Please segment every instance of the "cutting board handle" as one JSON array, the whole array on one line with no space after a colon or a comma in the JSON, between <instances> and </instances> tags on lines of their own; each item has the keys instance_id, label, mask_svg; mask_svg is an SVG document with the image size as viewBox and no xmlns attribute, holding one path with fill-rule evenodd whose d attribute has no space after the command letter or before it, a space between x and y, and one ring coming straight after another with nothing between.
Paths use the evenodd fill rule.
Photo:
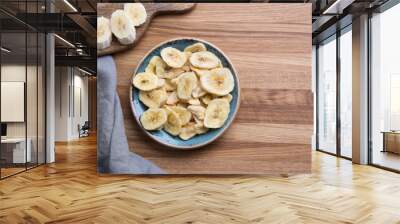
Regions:
<instances>
[{"instance_id":1,"label":"cutting board handle","mask_svg":"<svg viewBox=\"0 0 400 224\"><path fill-rule=\"evenodd\" d=\"M174 13L183 13L188 11L192 9L195 5L195 3L156 3L157 5L157 9L156 14L164 14L169 13L167 14Z\"/></svg>"}]
</instances>

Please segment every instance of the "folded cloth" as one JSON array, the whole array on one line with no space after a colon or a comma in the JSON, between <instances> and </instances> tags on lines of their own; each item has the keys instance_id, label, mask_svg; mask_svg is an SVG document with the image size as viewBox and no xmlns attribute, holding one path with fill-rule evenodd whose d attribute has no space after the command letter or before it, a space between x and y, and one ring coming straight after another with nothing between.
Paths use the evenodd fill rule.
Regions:
<instances>
[{"instance_id":1,"label":"folded cloth","mask_svg":"<svg viewBox=\"0 0 400 224\"><path fill-rule=\"evenodd\" d=\"M97 58L97 115L98 125L97 148L98 152L97 156L98 164L98 172L103 173L134 174L162 174L165 172L154 164L130 151L128 145L124 127L122 111L119 98L116 87L117 85L117 76L115 64L113 58L109 56Z\"/></svg>"}]
</instances>

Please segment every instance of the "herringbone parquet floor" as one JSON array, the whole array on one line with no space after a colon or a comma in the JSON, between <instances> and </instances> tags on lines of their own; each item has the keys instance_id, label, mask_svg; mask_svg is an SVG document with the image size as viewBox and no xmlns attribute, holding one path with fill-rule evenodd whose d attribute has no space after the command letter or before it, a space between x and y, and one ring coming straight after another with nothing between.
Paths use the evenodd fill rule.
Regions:
<instances>
[{"instance_id":1,"label":"herringbone parquet floor","mask_svg":"<svg viewBox=\"0 0 400 224\"><path fill-rule=\"evenodd\" d=\"M158 223L173 224L188 223L210 223L214 224L235 223L369 223L373 224L400 223L400 175L368 166L351 165L351 162L318 152L313 153L313 167L312 174L287 177L238 176L220 177L205 176L187 177L141 177L119 176L98 176L96 172L96 142L93 137L67 144L57 144L57 163L40 167L7 179L0 181L0 223Z\"/></svg>"}]
</instances>

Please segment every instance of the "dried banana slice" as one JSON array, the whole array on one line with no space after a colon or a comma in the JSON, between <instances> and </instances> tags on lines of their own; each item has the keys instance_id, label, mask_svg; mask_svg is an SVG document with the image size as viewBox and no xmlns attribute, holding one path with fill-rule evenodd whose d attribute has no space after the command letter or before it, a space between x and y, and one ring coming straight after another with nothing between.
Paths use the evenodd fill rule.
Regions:
<instances>
[{"instance_id":1,"label":"dried banana slice","mask_svg":"<svg viewBox=\"0 0 400 224\"><path fill-rule=\"evenodd\" d=\"M181 101L177 103L176 106L178 107L187 108L188 104L184 102Z\"/></svg>"},{"instance_id":2,"label":"dried banana slice","mask_svg":"<svg viewBox=\"0 0 400 224\"><path fill-rule=\"evenodd\" d=\"M177 113L181 121L182 125L186 125L191 120L192 116L191 112L189 111L184 107L177 106L173 106L169 108L176 113Z\"/></svg>"},{"instance_id":3,"label":"dried banana slice","mask_svg":"<svg viewBox=\"0 0 400 224\"><path fill-rule=\"evenodd\" d=\"M166 103L168 97L166 92L165 89L159 88L161 89L156 89L149 91L140 91L139 93L139 97L140 101L148 107L151 108L158 108L165 104L165 101Z\"/></svg>"},{"instance_id":4,"label":"dried banana slice","mask_svg":"<svg viewBox=\"0 0 400 224\"><path fill-rule=\"evenodd\" d=\"M179 135L180 138L184 140L188 140L196 135L196 131L195 124L194 122L190 122L182 127L181 132Z\"/></svg>"},{"instance_id":5,"label":"dried banana slice","mask_svg":"<svg viewBox=\"0 0 400 224\"><path fill-rule=\"evenodd\" d=\"M180 131L181 133L182 124L180 119L177 113L170 109L166 109L167 113L167 121L164 125L164 130L168 132L170 134L174 136L179 135Z\"/></svg>"},{"instance_id":6,"label":"dried banana slice","mask_svg":"<svg viewBox=\"0 0 400 224\"><path fill-rule=\"evenodd\" d=\"M145 72L150 73L152 73L156 75L161 78L165 78L164 76L166 68L167 68L167 64L163 61L161 57L157 56L153 56L149 62L148 66L146 67Z\"/></svg>"},{"instance_id":7,"label":"dried banana slice","mask_svg":"<svg viewBox=\"0 0 400 224\"><path fill-rule=\"evenodd\" d=\"M188 73L184 73L178 77L177 90L177 94L180 99L187 100L191 99L192 93L193 90L197 87L198 83L198 81L196 75L192 72L186 72Z\"/></svg>"},{"instance_id":8,"label":"dried banana slice","mask_svg":"<svg viewBox=\"0 0 400 224\"><path fill-rule=\"evenodd\" d=\"M200 105L191 105L186 108L193 114L194 118L198 119L199 120L204 120L206 108Z\"/></svg>"},{"instance_id":9,"label":"dried banana slice","mask_svg":"<svg viewBox=\"0 0 400 224\"><path fill-rule=\"evenodd\" d=\"M187 101L189 103L187 104L194 105L201 105L201 103L199 99L191 99Z\"/></svg>"},{"instance_id":10,"label":"dried banana slice","mask_svg":"<svg viewBox=\"0 0 400 224\"><path fill-rule=\"evenodd\" d=\"M165 72L163 76L161 77L168 79L173 79L184 73L185 71L182 66L182 68L173 68Z\"/></svg>"},{"instance_id":11,"label":"dried banana slice","mask_svg":"<svg viewBox=\"0 0 400 224\"><path fill-rule=\"evenodd\" d=\"M158 79L157 89L158 88L164 87L166 83L165 79Z\"/></svg>"},{"instance_id":12,"label":"dried banana slice","mask_svg":"<svg viewBox=\"0 0 400 224\"><path fill-rule=\"evenodd\" d=\"M144 91L149 91L158 88L159 84L158 77L155 75L151 73L142 72L144 73L139 73L136 75L135 76L133 80L133 85L137 88Z\"/></svg>"},{"instance_id":13,"label":"dried banana slice","mask_svg":"<svg viewBox=\"0 0 400 224\"><path fill-rule=\"evenodd\" d=\"M166 123L167 119L167 114L165 110L164 109L156 108L152 108L150 109L149 109L142 114L140 118L140 121L143 127L147 130L155 130L159 129Z\"/></svg>"},{"instance_id":14,"label":"dried banana slice","mask_svg":"<svg viewBox=\"0 0 400 224\"><path fill-rule=\"evenodd\" d=\"M207 50L206 46L202 43L197 43L193 44L189 46L184 49L184 52L188 52L193 53L203 51L207 51Z\"/></svg>"},{"instance_id":15,"label":"dried banana slice","mask_svg":"<svg viewBox=\"0 0 400 224\"><path fill-rule=\"evenodd\" d=\"M124 6L124 10L128 16L134 26L139 26L143 24L146 21L147 17L147 13L145 8L142 3L125 3Z\"/></svg>"},{"instance_id":16,"label":"dried banana slice","mask_svg":"<svg viewBox=\"0 0 400 224\"><path fill-rule=\"evenodd\" d=\"M178 84L179 78L181 76L179 76L173 79L171 79L171 84L175 86L179 85Z\"/></svg>"},{"instance_id":17,"label":"dried banana slice","mask_svg":"<svg viewBox=\"0 0 400 224\"><path fill-rule=\"evenodd\" d=\"M232 74L230 70L226 68L218 68L210 71L210 73L206 74L200 78L200 81L202 88L208 92L218 96L221 96L226 95L232 91L234 87L234 79Z\"/></svg>"},{"instance_id":18,"label":"dried banana slice","mask_svg":"<svg viewBox=\"0 0 400 224\"><path fill-rule=\"evenodd\" d=\"M200 86L197 86L192 92L192 96L195 98L199 98L205 95L206 93L207 95L207 92L203 90Z\"/></svg>"},{"instance_id":19,"label":"dried banana slice","mask_svg":"<svg viewBox=\"0 0 400 224\"><path fill-rule=\"evenodd\" d=\"M190 64L186 65L185 65L181 68L186 72L187 72L191 71L190 66Z\"/></svg>"},{"instance_id":20,"label":"dried banana slice","mask_svg":"<svg viewBox=\"0 0 400 224\"><path fill-rule=\"evenodd\" d=\"M215 99L211 101L210 101L207 107L205 114L204 122L204 126L208 128L219 128L223 126L228 117L230 110L230 106L227 100L221 99Z\"/></svg>"},{"instance_id":21,"label":"dried banana slice","mask_svg":"<svg viewBox=\"0 0 400 224\"><path fill-rule=\"evenodd\" d=\"M203 96L199 99L206 105L208 105L210 101L214 99L214 96L210 94L207 94Z\"/></svg>"},{"instance_id":22,"label":"dried banana slice","mask_svg":"<svg viewBox=\"0 0 400 224\"><path fill-rule=\"evenodd\" d=\"M187 59L186 54L182 52L175 48L171 47L167 47L163 49L162 49L160 54L161 54L162 59L164 60L167 65L173 68L179 68L183 66L186 63Z\"/></svg>"},{"instance_id":23,"label":"dried banana slice","mask_svg":"<svg viewBox=\"0 0 400 224\"><path fill-rule=\"evenodd\" d=\"M167 91L175 91L176 89L176 85L171 83L171 80L167 79L166 79L164 87L166 90Z\"/></svg>"},{"instance_id":24,"label":"dried banana slice","mask_svg":"<svg viewBox=\"0 0 400 224\"><path fill-rule=\"evenodd\" d=\"M200 51L202 52L197 52L192 54L189 59L191 64L196 67L204 69L212 69L217 67L220 63L220 61L216 55L208 51Z\"/></svg>"},{"instance_id":25,"label":"dried banana slice","mask_svg":"<svg viewBox=\"0 0 400 224\"><path fill-rule=\"evenodd\" d=\"M230 94L228 94L219 98L220 99L224 99L228 101L229 104L232 100L233 98L234 97Z\"/></svg>"},{"instance_id":26,"label":"dried banana slice","mask_svg":"<svg viewBox=\"0 0 400 224\"><path fill-rule=\"evenodd\" d=\"M195 130L197 134L201 134L206 133L209 129L205 127L203 121L200 120L195 118L195 122L196 122L195 126Z\"/></svg>"},{"instance_id":27,"label":"dried banana slice","mask_svg":"<svg viewBox=\"0 0 400 224\"><path fill-rule=\"evenodd\" d=\"M205 74L210 72L208 71L210 70L204 69L200 69L193 66L190 66L191 70L194 71L199 78Z\"/></svg>"},{"instance_id":28,"label":"dried banana slice","mask_svg":"<svg viewBox=\"0 0 400 224\"><path fill-rule=\"evenodd\" d=\"M171 92L168 96L168 98L166 102L167 105L174 105L178 103L179 101L179 100L175 91Z\"/></svg>"}]
</instances>

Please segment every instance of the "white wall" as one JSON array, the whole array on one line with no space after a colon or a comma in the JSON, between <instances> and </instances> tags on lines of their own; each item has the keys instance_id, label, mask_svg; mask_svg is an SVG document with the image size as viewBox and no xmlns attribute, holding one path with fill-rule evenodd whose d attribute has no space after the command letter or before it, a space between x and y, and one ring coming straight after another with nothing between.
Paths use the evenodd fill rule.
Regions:
<instances>
[{"instance_id":1,"label":"white wall","mask_svg":"<svg viewBox=\"0 0 400 224\"><path fill-rule=\"evenodd\" d=\"M26 82L25 78L26 74L26 68L24 63L24 65L12 64L6 64L1 66L1 81L11 81ZM7 122L7 136L10 137L25 137L25 122ZM31 66L27 66L28 75L29 74L30 74L34 71L36 75L36 67ZM36 96L36 91L33 93L27 93L27 97L33 96L37 97ZM1 108L2 110L6 110L6 108ZM34 120L29 118L28 116L28 120Z\"/></svg>"},{"instance_id":2,"label":"white wall","mask_svg":"<svg viewBox=\"0 0 400 224\"><path fill-rule=\"evenodd\" d=\"M68 132L69 133L69 110L68 112L69 104L69 95L68 97L70 80L69 73L69 67L56 67L55 70L55 114L54 112L55 118L55 141L67 141L69 138Z\"/></svg>"},{"instance_id":3,"label":"white wall","mask_svg":"<svg viewBox=\"0 0 400 224\"><path fill-rule=\"evenodd\" d=\"M55 141L68 141L79 138L78 128L78 124L83 125L88 119L88 78L85 76L77 69L69 67L56 67L56 76L55 107ZM79 105L81 105L81 112L80 114Z\"/></svg>"},{"instance_id":4,"label":"white wall","mask_svg":"<svg viewBox=\"0 0 400 224\"><path fill-rule=\"evenodd\" d=\"M44 108L45 104L44 102L45 98L44 93L45 93L44 86L44 75L42 72L42 66L37 66L39 67L29 65L25 68L25 64L4 64L1 66L2 76L2 81L18 82L22 82L26 83L26 106L24 105L19 109L21 113L26 113L27 119L21 122L7 122L7 137L12 138L25 138L25 134L29 140L32 153L32 161L35 162L37 157L40 163L44 163L45 145L45 121ZM13 113L17 111L6 111L12 109L9 107L2 107L1 110ZM2 95L2 98L7 96Z\"/></svg>"}]
</instances>

